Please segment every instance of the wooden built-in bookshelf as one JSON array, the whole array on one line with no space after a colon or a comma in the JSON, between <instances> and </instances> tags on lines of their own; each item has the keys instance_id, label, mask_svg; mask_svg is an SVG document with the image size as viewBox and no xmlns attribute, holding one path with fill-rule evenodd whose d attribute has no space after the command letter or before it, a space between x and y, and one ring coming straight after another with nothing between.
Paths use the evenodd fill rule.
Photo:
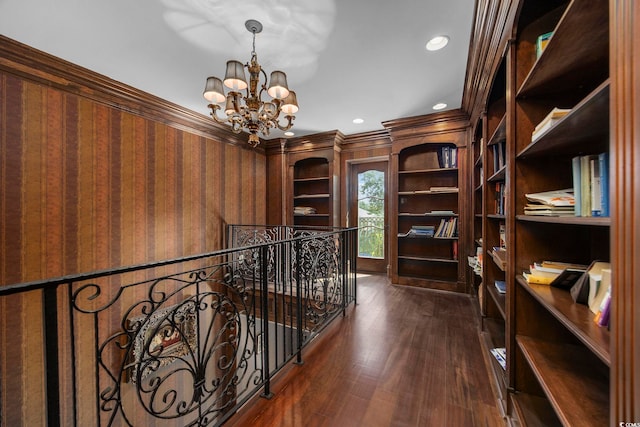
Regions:
<instances>
[{"instance_id":1,"label":"wooden built-in bookshelf","mask_svg":"<svg viewBox=\"0 0 640 427\"><path fill-rule=\"evenodd\" d=\"M390 195L391 220L390 227L391 281L395 284L461 292L467 292L467 244L472 242L467 229L471 216L465 201L470 199L467 166L469 159L465 142L468 130L468 117L456 110L448 112L382 123L389 131L392 141L390 185ZM441 235L437 234L440 224L446 225L448 232ZM435 229L433 237L418 232L431 228Z\"/></svg>"},{"instance_id":2,"label":"wooden built-in bookshelf","mask_svg":"<svg viewBox=\"0 0 640 427\"><path fill-rule=\"evenodd\" d=\"M550 1L543 5L534 0L522 0L514 23L515 37L508 50L507 125L507 167L504 178L509 182L506 218L509 251L513 251L507 267L508 289L511 293L507 314L511 401L510 416L523 425L609 425L610 331L594 323L594 315L587 306L575 303L567 290L541 285L528 284L522 274L535 262L550 260L589 264L594 260L610 261L610 219L598 217L529 216L524 214L525 194L572 188L572 157L609 152L609 117L608 4L607 0L585 1ZM555 108L571 109L570 112L532 142L533 129ZM551 31L553 35L542 53L535 51L538 36Z\"/></svg>"}]
</instances>

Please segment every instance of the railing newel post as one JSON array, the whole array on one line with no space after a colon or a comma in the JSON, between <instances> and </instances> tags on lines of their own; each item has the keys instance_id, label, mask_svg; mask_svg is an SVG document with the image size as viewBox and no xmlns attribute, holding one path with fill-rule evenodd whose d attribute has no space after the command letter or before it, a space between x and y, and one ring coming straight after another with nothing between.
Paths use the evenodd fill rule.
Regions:
<instances>
[{"instance_id":1,"label":"railing newel post","mask_svg":"<svg viewBox=\"0 0 640 427\"><path fill-rule=\"evenodd\" d=\"M302 297L301 274L301 257L300 248L301 244L299 238L294 241L295 249L294 248L295 257L295 264L293 264L295 268L296 294L297 316L296 314L297 322L297 347L296 364L300 365L304 364L302 357L303 338L303 310Z\"/></svg>"},{"instance_id":2,"label":"railing newel post","mask_svg":"<svg viewBox=\"0 0 640 427\"><path fill-rule=\"evenodd\" d=\"M267 262L268 258L268 246L264 243L260 248L260 267L261 275L260 279L261 287L262 324L263 347L262 350L263 370L265 377L264 390L261 396L268 399L271 399L273 395L270 389L270 381L271 375L269 363L270 350L269 335L269 301L268 282L267 278L268 268Z\"/></svg>"},{"instance_id":3,"label":"railing newel post","mask_svg":"<svg viewBox=\"0 0 640 427\"><path fill-rule=\"evenodd\" d=\"M59 388L60 381L59 374L59 365L58 352L59 348L58 327L58 316L57 309L58 305L57 290L57 286L44 287L43 294L43 307L45 323L44 348L45 354L46 390L46 400L47 426L56 427L61 425L60 415L61 415Z\"/></svg>"}]
</instances>

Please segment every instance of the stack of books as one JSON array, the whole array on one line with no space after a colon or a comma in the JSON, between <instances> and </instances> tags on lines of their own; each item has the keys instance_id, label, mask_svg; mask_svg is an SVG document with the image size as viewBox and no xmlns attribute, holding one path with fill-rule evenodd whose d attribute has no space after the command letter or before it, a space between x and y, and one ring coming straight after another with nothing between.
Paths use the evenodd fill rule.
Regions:
<instances>
[{"instance_id":1,"label":"stack of books","mask_svg":"<svg viewBox=\"0 0 640 427\"><path fill-rule=\"evenodd\" d=\"M577 264L554 261L544 261L540 263L531 264L529 272L523 272L523 276L528 284L533 284L550 285L565 288L570 288L588 268L588 266Z\"/></svg>"},{"instance_id":2,"label":"stack of books","mask_svg":"<svg viewBox=\"0 0 640 427\"><path fill-rule=\"evenodd\" d=\"M552 216L574 216L575 197L574 199L573 189L565 189L563 190L558 190L536 193L525 194L525 196L530 203L525 206L524 215Z\"/></svg>"},{"instance_id":3,"label":"stack of books","mask_svg":"<svg viewBox=\"0 0 640 427\"><path fill-rule=\"evenodd\" d=\"M312 207L300 206L295 206L294 209L294 215L307 215L314 214L316 213L316 209Z\"/></svg>"},{"instance_id":4,"label":"stack of books","mask_svg":"<svg viewBox=\"0 0 640 427\"><path fill-rule=\"evenodd\" d=\"M430 238L434 237L435 230L435 226L428 225L426 226L414 225L408 232L404 233L399 233L397 237L417 237Z\"/></svg>"},{"instance_id":5,"label":"stack of books","mask_svg":"<svg viewBox=\"0 0 640 427\"><path fill-rule=\"evenodd\" d=\"M538 139L551 128L559 121L567 115L571 110L567 109L554 108L535 128L532 134L532 142L534 142Z\"/></svg>"},{"instance_id":6,"label":"stack of books","mask_svg":"<svg viewBox=\"0 0 640 427\"><path fill-rule=\"evenodd\" d=\"M453 192L457 192L459 191L458 187L448 186L432 186L434 187L430 187L429 192L433 193L438 192L448 193Z\"/></svg>"}]
</instances>

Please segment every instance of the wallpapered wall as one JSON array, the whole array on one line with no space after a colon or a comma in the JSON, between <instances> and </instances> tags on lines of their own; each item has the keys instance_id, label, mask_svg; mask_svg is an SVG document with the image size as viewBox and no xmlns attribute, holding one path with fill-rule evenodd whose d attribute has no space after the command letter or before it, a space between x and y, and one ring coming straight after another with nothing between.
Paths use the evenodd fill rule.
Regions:
<instances>
[{"instance_id":1,"label":"wallpapered wall","mask_svg":"<svg viewBox=\"0 0 640 427\"><path fill-rule=\"evenodd\" d=\"M224 225L230 223L266 223L266 161L264 153L226 142L212 131L210 136L200 128L191 132L183 126L170 126L164 118L157 120L114 106L113 99L105 103L95 97L82 97L82 87L67 91L36 78L32 79L21 68L17 73L0 71L0 286L70 274L173 258L222 249L224 242ZM0 298L0 405L0 425L44 425L43 402L45 395L41 324L42 302L41 292Z\"/></svg>"}]
</instances>

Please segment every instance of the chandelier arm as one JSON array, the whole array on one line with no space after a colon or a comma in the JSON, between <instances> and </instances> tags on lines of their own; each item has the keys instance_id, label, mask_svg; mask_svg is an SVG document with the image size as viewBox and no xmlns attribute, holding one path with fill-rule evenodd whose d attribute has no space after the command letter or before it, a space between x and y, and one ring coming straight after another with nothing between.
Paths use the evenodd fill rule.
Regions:
<instances>
[{"instance_id":1,"label":"chandelier arm","mask_svg":"<svg viewBox=\"0 0 640 427\"><path fill-rule=\"evenodd\" d=\"M292 121L296 118L295 117L290 115L286 115L285 118L288 122L284 125L281 125L279 121L280 120L274 120L278 128L279 129L283 131L289 130L293 125Z\"/></svg>"},{"instance_id":2,"label":"chandelier arm","mask_svg":"<svg viewBox=\"0 0 640 427\"><path fill-rule=\"evenodd\" d=\"M258 96L258 98L261 102L263 92L267 90L268 77L264 69L260 68L260 71L264 77L264 83L260 86L260 90Z\"/></svg>"},{"instance_id":3,"label":"chandelier arm","mask_svg":"<svg viewBox=\"0 0 640 427\"><path fill-rule=\"evenodd\" d=\"M208 106L211 110L210 114L213 119L218 123L221 124L225 124L227 123L227 119L219 118L217 115L217 110L222 108L218 105L216 104L208 104Z\"/></svg>"}]
</instances>

